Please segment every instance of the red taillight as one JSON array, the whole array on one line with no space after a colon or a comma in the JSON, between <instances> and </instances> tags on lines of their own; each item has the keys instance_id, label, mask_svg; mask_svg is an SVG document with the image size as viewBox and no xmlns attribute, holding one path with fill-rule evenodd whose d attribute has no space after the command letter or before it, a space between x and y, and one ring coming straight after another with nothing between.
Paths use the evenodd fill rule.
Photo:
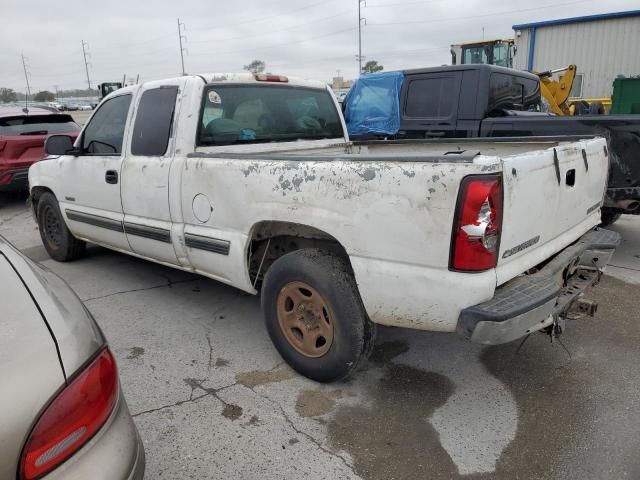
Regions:
<instances>
[{"instance_id":1,"label":"red taillight","mask_svg":"<svg viewBox=\"0 0 640 480\"><path fill-rule=\"evenodd\" d=\"M468 176L463 179L457 204L452 241L452 250L450 260L450 269L464 271L482 271L496 267L501 232L502 210L502 187L501 176L482 176Z\"/></svg>"},{"instance_id":2,"label":"red taillight","mask_svg":"<svg viewBox=\"0 0 640 480\"><path fill-rule=\"evenodd\" d=\"M12 176L12 174L6 174L0 177L0 184L7 184L10 180Z\"/></svg>"},{"instance_id":3,"label":"red taillight","mask_svg":"<svg viewBox=\"0 0 640 480\"><path fill-rule=\"evenodd\" d=\"M286 83L290 80L285 76L268 74L255 74L254 76L257 82L258 81L275 82Z\"/></svg>"},{"instance_id":4,"label":"red taillight","mask_svg":"<svg viewBox=\"0 0 640 480\"><path fill-rule=\"evenodd\" d=\"M109 349L104 349L97 357L58 394L41 415L27 440L21 456L20 479L27 480L36 479L55 468L67 459L87 442L105 423L118 400L119 388L116 363Z\"/></svg>"}]
</instances>

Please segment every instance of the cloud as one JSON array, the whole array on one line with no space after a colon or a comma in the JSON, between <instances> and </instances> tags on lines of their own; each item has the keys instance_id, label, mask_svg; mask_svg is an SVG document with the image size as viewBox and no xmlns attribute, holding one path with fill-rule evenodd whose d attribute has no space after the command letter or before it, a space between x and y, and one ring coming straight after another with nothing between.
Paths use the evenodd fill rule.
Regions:
<instances>
[{"instance_id":1,"label":"cloud","mask_svg":"<svg viewBox=\"0 0 640 480\"><path fill-rule=\"evenodd\" d=\"M26 56L32 91L87 87L81 45L82 39L89 44L89 72L92 86L104 81L119 81L124 75L149 80L180 75L181 70L176 17L186 24L185 67L188 72L221 72L238 71L253 59L265 60L268 71L328 81L340 71L343 76L351 78L357 75L358 25L357 0L250 0L231 2L193 0L141 2L114 0L107 2L89 2L70 0L63 5L41 0L20 1L4 0L2 10L3 27L0 31L0 65L0 86L25 91L25 83L21 54ZM482 38L483 27L485 38L513 37L511 25L525 22L632 9L638 6L635 0L596 1L544 0L542 6L523 0L500 1L496 0L367 0L361 11L367 22L363 27L363 55L384 65L386 70L440 65L450 62L449 45Z\"/></svg>"}]
</instances>

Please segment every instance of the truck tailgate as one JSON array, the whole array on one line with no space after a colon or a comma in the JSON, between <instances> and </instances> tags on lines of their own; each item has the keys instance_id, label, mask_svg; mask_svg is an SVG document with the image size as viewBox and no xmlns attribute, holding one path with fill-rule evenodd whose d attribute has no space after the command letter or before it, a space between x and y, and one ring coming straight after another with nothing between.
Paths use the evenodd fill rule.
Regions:
<instances>
[{"instance_id":1,"label":"truck tailgate","mask_svg":"<svg viewBox=\"0 0 640 480\"><path fill-rule=\"evenodd\" d=\"M549 258L575 241L588 230L600 223L600 207L602 202L609 170L609 157L606 142L602 137L559 145L554 148L510 156L503 158L504 186L504 205L501 241L497 269L497 284L500 285Z\"/></svg>"}]
</instances>

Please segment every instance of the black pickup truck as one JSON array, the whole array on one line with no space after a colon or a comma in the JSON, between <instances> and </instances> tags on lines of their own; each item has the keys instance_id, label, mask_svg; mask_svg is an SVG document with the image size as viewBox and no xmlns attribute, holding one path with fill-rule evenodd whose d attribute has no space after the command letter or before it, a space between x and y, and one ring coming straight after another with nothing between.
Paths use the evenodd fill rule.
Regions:
<instances>
[{"instance_id":1,"label":"black pickup truck","mask_svg":"<svg viewBox=\"0 0 640 480\"><path fill-rule=\"evenodd\" d=\"M561 116L545 113L537 76L526 72L489 65L456 65L366 75L357 80L342 104L350 136L353 140L377 138L395 139L555 136L562 135L600 135L608 139L612 160L612 166L602 216L604 224L613 223L621 213L640 214L640 115L605 115Z\"/></svg>"}]
</instances>

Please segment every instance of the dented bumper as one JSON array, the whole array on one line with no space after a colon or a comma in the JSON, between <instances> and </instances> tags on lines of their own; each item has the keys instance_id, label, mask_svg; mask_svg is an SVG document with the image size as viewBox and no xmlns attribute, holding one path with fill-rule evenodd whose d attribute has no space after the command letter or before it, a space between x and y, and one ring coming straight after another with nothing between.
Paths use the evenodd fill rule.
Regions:
<instances>
[{"instance_id":1,"label":"dented bumper","mask_svg":"<svg viewBox=\"0 0 640 480\"><path fill-rule=\"evenodd\" d=\"M551 325L556 317L564 315L584 290L598 282L602 269L606 266L620 241L620 234L608 230L596 228L583 235L578 241L563 250L535 273L518 277L499 287L491 300L462 310L458 321L457 330L459 334L472 341L488 345L506 343Z\"/></svg>"}]
</instances>

